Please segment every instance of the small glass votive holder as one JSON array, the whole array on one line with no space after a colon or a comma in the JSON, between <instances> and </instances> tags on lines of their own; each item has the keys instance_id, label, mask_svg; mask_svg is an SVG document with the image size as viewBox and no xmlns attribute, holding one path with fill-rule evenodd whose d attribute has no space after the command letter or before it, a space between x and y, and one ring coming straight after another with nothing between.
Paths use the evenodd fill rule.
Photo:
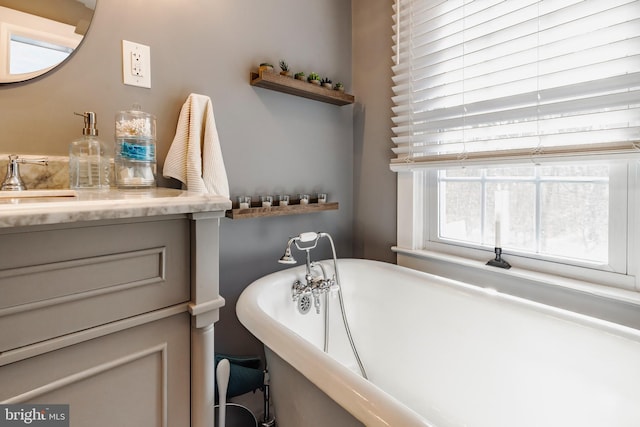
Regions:
<instances>
[{"instance_id":1,"label":"small glass votive holder","mask_svg":"<svg viewBox=\"0 0 640 427\"><path fill-rule=\"evenodd\" d=\"M299 203L302 205L305 205L309 203L309 195L307 194L298 194L299 199Z\"/></svg>"},{"instance_id":2,"label":"small glass votive holder","mask_svg":"<svg viewBox=\"0 0 640 427\"><path fill-rule=\"evenodd\" d=\"M262 208L271 207L273 203L273 197L270 195L266 195L260 197Z\"/></svg>"},{"instance_id":3,"label":"small glass votive holder","mask_svg":"<svg viewBox=\"0 0 640 427\"><path fill-rule=\"evenodd\" d=\"M238 207L241 209L247 209L251 207L251 196L238 196Z\"/></svg>"},{"instance_id":4,"label":"small glass votive holder","mask_svg":"<svg viewBox=\"0 0 640 427\"><path fill-rule=\"evenodd\" d=\"M326 203L327 201L327 193L317 193L317 203L322 204Z\"/></svg>"},{"instance_id":5,"label":"small glass votive holder","mask_svg":"<svg viewBox=\"0 0 640 427\"><path fill-rule=\"evenodd\" d=\"M278 205L281 206L285 206L289 205L289 195L279 195L278 197L277 195L278 201Z\"/></svg>"}]
</instances>

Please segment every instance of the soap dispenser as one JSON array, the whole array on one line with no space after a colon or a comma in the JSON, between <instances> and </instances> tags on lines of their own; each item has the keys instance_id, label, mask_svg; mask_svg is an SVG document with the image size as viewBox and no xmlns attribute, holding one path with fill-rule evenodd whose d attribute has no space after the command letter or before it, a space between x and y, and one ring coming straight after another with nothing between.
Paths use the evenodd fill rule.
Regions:
<instances>
[{"instance_id":1,"label":"soap dispenser","mask_svg":"<svg viewBox=\"0 0 640 427\"><path fill-rule=\"evenodd\" d=\"M84 117L84 121L83 136L75 141L72 141L69 147L69 176L70 188L75 189L108 189L110 185L110 163L109 156L103 142L98 139L98 130L96 127L96 115L94 112L74 113Z\"/></svg>"}]
</instances>

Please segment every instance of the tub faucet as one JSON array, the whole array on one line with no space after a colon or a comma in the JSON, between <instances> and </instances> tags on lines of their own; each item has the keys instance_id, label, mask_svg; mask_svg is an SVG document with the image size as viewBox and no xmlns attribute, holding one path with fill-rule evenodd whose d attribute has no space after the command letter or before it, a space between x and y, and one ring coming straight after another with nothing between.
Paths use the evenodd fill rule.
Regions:
<instances>
[{"instance_id":1,"label":"tub faucet","mask_svg":"<svg viewBox=\"0 0 640 427\"><path fill-rule=\"evenodd\" d=\"M310 251L316 247L320 238L325 237L331 238L327 233L306 232L289 239L284 255L280 258L279 262L286 264L295 264L296 262L291 253L291 245L294 243L297 249L306 252L306 271L304 284L297 279L292 286L292 297L293 301L297 301L301 296L311 294L313 297L314 305L318 314L320 311L320 296L328 291L336 289L337 286L335 276L329 278L326 273L325 267L320 263L311 262L310 255ZM321 275L314 274L314 268L319 267L321 271Z\"/></svg>"},{"instance_id":2,"label":"tub faucet","mask_svg":"<svg viewBox=\"0 0 640 427\"><path fill-rule=\"evenodd\" d=\"M321 263L310 263L308 266L309 270L305 276L305 284L299 280L295 280L292 287L292 299L295 303L301 297L307 295L311 295L316 312L318 315L320 313L321 301L321 295L333 290L337 288L335 277L329 278L326 273L325 268ZM321 268L322 276L314 275L312 273L313 269L317 267Z\"/></svg>"},{"instance_id":3,"label":"tub faucet","mask_svg":"<svg viewBox=\"0 0 640 427\"><path fill-rule=\"evenodd\" d=\"M301 302L307 311L306 303L309 299L309 293L313 296L313 302L318 315L320 311L320 295L335 290L338 296L342 318L346 334L352 349L355 358L363 377L367 380L367 375L358 353L349 327L344 304L337 262L336 250L332 237L327 233L306 232L289 239L285 252L278 262L285 264L297 264L291 253L291 246L295 243L296 249L306 251L306 266L305 283L295 279L292 288L292 298L294 302ZM332 278L328 278L323 264L310 262L310 250L316 247L320 238L327 238L331 246L333 260L334 274ZM324 327L324 352L329 353L329 307L328 300L325 300ZM323 276L315 276L311 273L315 267L320 267Z\"/></svg>"}]
</instances>

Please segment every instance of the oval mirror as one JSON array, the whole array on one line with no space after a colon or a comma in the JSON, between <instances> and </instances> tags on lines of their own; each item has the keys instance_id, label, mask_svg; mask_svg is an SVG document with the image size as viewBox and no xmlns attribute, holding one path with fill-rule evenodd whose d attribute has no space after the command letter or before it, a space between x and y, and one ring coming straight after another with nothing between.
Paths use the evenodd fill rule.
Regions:
<instances>
[{"instance_id":1,"label":"oval mirror","mask_svg":"<svg viewBox=\"0 0 640 427\"><path fill-rule=\"evenodd\" d=\"M94 13L97 0L0 0L0 83L20 82L37 77L51 70L68 59L81 43L88 29Z\"/></svg>"}]
</instances>

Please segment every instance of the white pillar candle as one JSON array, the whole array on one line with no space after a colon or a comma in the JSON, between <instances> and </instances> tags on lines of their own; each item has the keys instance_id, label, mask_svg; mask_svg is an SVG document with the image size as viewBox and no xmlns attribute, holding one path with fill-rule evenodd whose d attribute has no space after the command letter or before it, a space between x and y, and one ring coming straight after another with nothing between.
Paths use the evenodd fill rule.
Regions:
<instances>
[{"instance_id":1,"label":"white pillar candle","mask_svg":"<svg viewBox=\"0 0 640 427\"><path fill-rule=\"evenodd\" d=\"M249 207L249 203L245 202L241 202L239 205L240 209L248 209Z\"/></svg>"},{"instance_id":2,"label":"white pillar candle","mask_svg":"<svg viewBox=\"0 0 640 427\"><path fill-rule=\"evenodd\" d=\"M503 228L506 222L507 226L507 231L509 226L509 191L496 191L495 196L495 248L502 248L502 240L504 237Z\"/></svg>"}]
</instances>

